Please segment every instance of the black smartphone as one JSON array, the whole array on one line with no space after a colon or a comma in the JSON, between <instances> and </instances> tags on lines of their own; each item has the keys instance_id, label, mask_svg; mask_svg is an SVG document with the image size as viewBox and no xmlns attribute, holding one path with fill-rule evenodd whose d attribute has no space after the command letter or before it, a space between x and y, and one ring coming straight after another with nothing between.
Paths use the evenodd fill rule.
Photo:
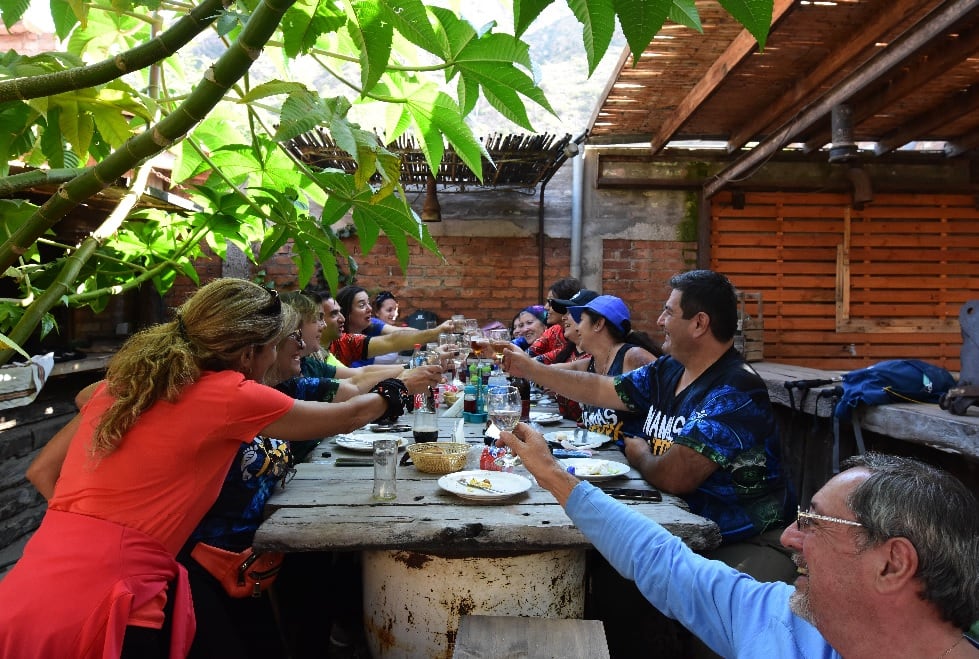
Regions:
<instances>
[{"instance_id":1,"label":"black smartphone","mask_svg":"<svg viewBox=\"0 0 979 659\"><path fill-rule=\"evenodd\" d=\"M658 490L652 489L624 488L610 488L603 491L614 498L620 499L657 502L662 501L662 495Z\"/></svg>"}]
</instances>

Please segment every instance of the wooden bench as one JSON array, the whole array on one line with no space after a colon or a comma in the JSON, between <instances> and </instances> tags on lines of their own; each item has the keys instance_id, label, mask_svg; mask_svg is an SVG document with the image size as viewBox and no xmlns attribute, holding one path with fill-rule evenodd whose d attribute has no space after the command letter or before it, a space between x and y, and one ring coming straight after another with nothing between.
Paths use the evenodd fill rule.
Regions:
<instances>
[{"instance_id":1,"label":"wooden bench","mask_svg":"<svg viewBox=\"0 0 979 659\"><path fill-rule=\"evenodd\" d=\"M452 659L484 659L490 657L505 657L509 659L562 659L579 657L593 659L608 659L610 655L606 641L603 622L596 620L541 618L506 616L465 615L461 617Z\"/></svg>"}]
</instances>

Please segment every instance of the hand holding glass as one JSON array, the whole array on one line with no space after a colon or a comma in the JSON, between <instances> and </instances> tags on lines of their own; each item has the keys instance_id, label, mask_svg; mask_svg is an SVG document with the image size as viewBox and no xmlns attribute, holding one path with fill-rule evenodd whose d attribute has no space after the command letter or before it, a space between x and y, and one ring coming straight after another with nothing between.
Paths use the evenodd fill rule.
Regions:
<instances>
[{"instance_id":1,"label":"hand holding glass","mask_svg":"<svg viewBox=\"0 0 979 659\"><path fill-rule=\"evenodd\" d=\"M490 419L496 427L502 431L512 432L520 420L522 405L519 390L511 385L504 387L491 387L487 393L487 411ZM495 461L502 467L509 468L516 464L517 459L508 448L505 453Z\"/></svg>"}]
</instances>

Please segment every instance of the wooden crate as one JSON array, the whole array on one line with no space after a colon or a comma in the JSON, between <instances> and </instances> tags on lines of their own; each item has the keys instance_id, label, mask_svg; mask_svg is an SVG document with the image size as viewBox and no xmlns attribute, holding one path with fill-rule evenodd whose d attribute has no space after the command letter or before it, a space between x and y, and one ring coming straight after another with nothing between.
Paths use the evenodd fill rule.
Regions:
<instances>
[{"instance_id":1,"label":"wooden crate","mask_svg":"<svg viewBox=\"0 0 979 659\"><path fill-rule=\"evenodd\" d=\"M762 292L751 292L737 291L738 307L738 333L735 338L735 347L739 349L747 362L763 361L764 357L764 326Z\"/></svg>"}]
</instances>

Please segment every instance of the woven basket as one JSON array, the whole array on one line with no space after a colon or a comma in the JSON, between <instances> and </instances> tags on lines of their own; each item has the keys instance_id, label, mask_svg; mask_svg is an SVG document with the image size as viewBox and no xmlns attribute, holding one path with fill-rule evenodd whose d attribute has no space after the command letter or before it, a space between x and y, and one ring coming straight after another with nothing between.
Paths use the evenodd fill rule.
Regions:
<instances>
[{"instance_id":1,"label":"woven basket","mask_svg":"<svg viewBox=\"0 0 979 659\"><path fill-rule=\"evenodd\" d=\"M445 474L462 470L465 466L470 445L463 443L439 442L423 442L409 445L407 450L416 468L421 472L437 474Z\"/></svg>"}]
</instances>

